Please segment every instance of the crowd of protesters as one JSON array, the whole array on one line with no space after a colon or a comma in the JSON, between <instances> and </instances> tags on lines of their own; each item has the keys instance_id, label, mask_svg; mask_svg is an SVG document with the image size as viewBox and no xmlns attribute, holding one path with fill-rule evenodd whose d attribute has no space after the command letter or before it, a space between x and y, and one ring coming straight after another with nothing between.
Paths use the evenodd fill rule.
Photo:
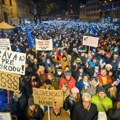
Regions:
<instances>
[{"instance_id":1,"label":"crowd of protesters","mask_svg":"<svg viewBox=\"0 0 120 120\"><path fill-rule=\"evenodd\" d=\"M52 51L36 51L35 47L31 49L29 48L28 39L25 30L26 24L22 23L14 30L4 31L4 37L9 38L11 43L11 47L13 51L21 52L26 53L27 57L25 68L26 68L25 75L21 76L20 81L20 92L10 92L10 102L8 105L7 102L7 91L2 89L0 91L1 96L4 96L4 101L6 104L0 102L0 112L11 112L12 115L17 117L18 120L48 120L48 112L46 107L44 106L34 104L34 101L32 95L32 88L44 89L55 90L62 90L64 96L63 103L64 103L62 108L56 106L50 108L50 116L51 120L95 120L99 119L103 120L120 120L120 26L116 24L112 23L93 23L77 21L64 21L46 21L38 24L32 23L28 23L31 33L34 39L36 38L45 40L52 39L54 47ZM91 36L96 36L97 33L99 40L98 47L94 47L84 46L82 43L84 35Z\"/></svg>"}]
</instances>

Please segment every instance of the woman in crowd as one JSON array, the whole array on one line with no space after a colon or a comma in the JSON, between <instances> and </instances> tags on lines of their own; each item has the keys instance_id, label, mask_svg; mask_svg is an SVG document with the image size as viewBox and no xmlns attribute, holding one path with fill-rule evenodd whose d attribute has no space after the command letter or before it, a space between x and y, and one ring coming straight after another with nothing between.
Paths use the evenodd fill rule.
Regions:
<instances>
[{"instance_id":1,"label":"woman in crowd","mask_svg":"<svg viewBox=\"0 0 120 120\"><path fill-rule=\"evenodd\" d=\"M63 108L70 113L70 116L72 114L73 110L73 108L76 102L80 101L80 97L78 88L74 87L71 89L71 94L67 97L65 101L64 100Z\"/></svg>"}]
</instances>

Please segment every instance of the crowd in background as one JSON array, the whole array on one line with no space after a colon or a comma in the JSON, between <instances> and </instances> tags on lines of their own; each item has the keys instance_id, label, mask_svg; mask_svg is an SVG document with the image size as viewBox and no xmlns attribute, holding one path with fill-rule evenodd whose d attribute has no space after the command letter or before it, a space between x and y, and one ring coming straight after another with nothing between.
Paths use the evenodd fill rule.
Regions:
<instances>
[{"instance_id":1,"label":"crowd in background","mask_svg":"<svg viewBox=\"0 0 120 120\"><path fill-rule=\"evenodd\" d=\"M36 24L33 22L27 23L33 37L35 39L45 40L52 39L54 47L52 51L36 51L34 46L31 50L29 47L28 40L25 29L27 24L23 23L16 25L16 29L12 30L4 31L4 37L10 39L11 47L13 51L21 52L26 53L27 57L25 68L26 68L25 75L21 76L20 81L20 93L10 92L10 102L11 103L7 104L7 91L2 89L0 91L1 96L0 99L0 111L3 112L9 111L12 115L17 117L18 120L48 120L47 111L47 106L35 105L32 95L32 88L55 90L63 90L64 100L63 108L55 107L50 107L50 112L51 120L96 120L107 116L107 120L120 120L120 25L112 23L95 23L76 21L59 21L45 21L41 23ZM82 41L84 35L91 36L95 36L99 37L98 47L94 47L84 46Z\"/></svg>"}]
</instances>

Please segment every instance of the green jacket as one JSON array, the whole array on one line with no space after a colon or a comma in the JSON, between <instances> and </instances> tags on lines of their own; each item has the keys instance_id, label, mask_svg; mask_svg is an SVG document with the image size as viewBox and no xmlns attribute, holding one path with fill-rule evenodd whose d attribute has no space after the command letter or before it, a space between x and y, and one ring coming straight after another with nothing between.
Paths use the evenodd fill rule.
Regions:
<instances>
[{"instance_id":1,"label":"green jacket","mask_svg":"<svg viewBox=\"0 0 120 120\"><path fill-rule=\"evenodd\" d=\"M108 97L107 96L103 99L100 99L97 93L94 97L93 95L91 102L95 104L97 107L98 112L101 112L99 111L104 112L105 112L112 108L113 106L112 100Z\"/></svg>"}]
</instances>

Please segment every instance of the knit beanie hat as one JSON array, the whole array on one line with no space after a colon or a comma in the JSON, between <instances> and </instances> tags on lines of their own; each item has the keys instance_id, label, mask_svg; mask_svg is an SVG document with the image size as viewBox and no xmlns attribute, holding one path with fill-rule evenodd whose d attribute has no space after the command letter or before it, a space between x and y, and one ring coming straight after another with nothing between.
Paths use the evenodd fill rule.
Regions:
<instances>
[{"instance_id":1,"label":"knit beanie hat","mask_svg":"<svg viewBox=\"0 0 120 120\"><path fill-rule=\"evenodd\" d=\"M33 97L30 97L28 100L28 106L34 105L34 101Z\"/></svg>"}]
</instances>

